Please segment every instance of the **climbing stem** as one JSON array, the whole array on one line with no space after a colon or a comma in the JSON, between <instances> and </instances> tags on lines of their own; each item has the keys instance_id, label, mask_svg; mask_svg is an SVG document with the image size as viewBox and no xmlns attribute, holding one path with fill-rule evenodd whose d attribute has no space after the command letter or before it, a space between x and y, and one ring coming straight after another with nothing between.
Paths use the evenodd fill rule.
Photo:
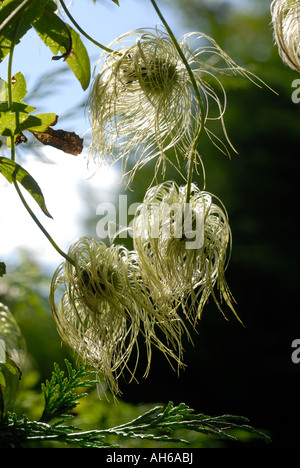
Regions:
<instances>
[{"instance_id":1,"label":"climbing stem","mask_svg":"<svg viewBox=\"0 0 300 468\"><path fill-rule=\"evenodd\" d=\"M11 47L11 50L9 55L8 66L8 74L7 72L8 80L8 107L11 112L13 103L12 96L12 65L13 53L14 47Z\"/></svg>"},{"instance_id":2,"label":"climbing stem","mask_svg":"<svg viewBox=\"0 0 300 468\"><path fill-rule=\"evenodd\" d=\"M75 262L65 253L58 246L47 231L40 222L31 209L27 203L22 193L14 175L13 176L13 183L16 190L24 206L34 221L47 238L56 251L72 264L75 267ZM13 41L10 50L8 64L8 105L11 112L13 107L12 90L12 69L13 57L15 41ZM10 140L10 144L11 160L15 162L15 136L13 133L9 138ZM16 37L19 22L16 27L16 31L15 36Z\"/></svg>"},{"instance_id":3,"label":"climbing stem","mask_svg":"<svg viewBox=\"0 0 300 468\"><path fill-rule=\"evenodd\" d=\"M188 158L189 162L188 169L187 188L186 201L188 204L190 197L191 187L193 175L193 170L196 152L197 145L203 131L204 127L204 119L205 113L203 101L198 87L192 70L176 38L171 29L160 10L155 0L150 0L154 8L167 31L182 61L185 66L195 93L196 98L198 102L200 109L201 120L199 125L199 129L193 144Z\"/></svg>"},{"instance_id":4,"label":"climbing stem","mask_svg":"<svg viewBox=\"0 0 300 468\"><path fill-rule=\"evenodd\" d=\"M75 266L75 264L74 260L70 257L64 252L63 252L55 242L47 231L40 222L31 209L27 203L20 189L16 180L13 181L16 190L24 206L34 221L58 253L74 266Z\"/></svg>"},{"instance_id":5,"label":"climbing stem","mask_svg":"<svg viewBox=\"0 0 300 468\"><path fill-rule=\"evenodd\" d=\"M12 67L14 51L16 41L20 22L21 21L21 17L16 21L16 26L14 32L14 37L11 43L9 55L8 60L8 69L7 73L8 87L8 107L11 112L12 110L13 103L12 90ZM11 155L12 153L12 160L14 160L14 147L13 145Z\"/></svg>"},{"instance_id":6,"label":"climbing stem","mask_svg":"<svg viewBox=\"0 0 300 468\"><path fill-rule=\"evenodd\" d=\"M87 39L98 47L109 53L113 52L113 50L101 44L93 38L86 33L76 21L69 11L66 5L65 4L64 0L60 0L61 5L66 14L71 21L82 35L87 38Z\"/></svg>"}]
</instances>

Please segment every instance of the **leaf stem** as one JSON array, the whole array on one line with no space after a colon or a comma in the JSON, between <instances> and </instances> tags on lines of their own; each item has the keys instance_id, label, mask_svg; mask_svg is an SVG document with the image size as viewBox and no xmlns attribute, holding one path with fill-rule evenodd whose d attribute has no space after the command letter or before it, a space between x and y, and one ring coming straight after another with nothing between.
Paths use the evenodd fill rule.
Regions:
<instances>
[{"instance_id":1,"label":"leaf stem","mask_svg":"<svg viewBox=\"0 0 300 468\"><path fill-rule=\"evenodd\" d=\"M16 190L24 206L31 217L55 249L56 251L70 263L74 266L75 266L75 261L64 252L62 251L44 227L40 222L29 206L24 197L20 189L16 180L13 181Z\"/></svg>"},{"instance_id":2,"label":"leaf stem","mask_svg":"<svg viewBox=\"0 0 300 468\"><path fill-rule=\"evenodd\" d=\"M12 109L13 102L12 97L12 65L13 53L14 47L12 47L9 55L8 66L8 75L7 73L8 79L8 107L11 112ZM12 159L14 160L13 157Z\"/></svg>"},{"instance_id":3,"label":"leaf stem","mask_svg":"<svg viewBox=\"0 0 300 468\"><path fill-rule=\"evenodd\" d=\"M12 67L14 50L17 36L21 17L17 20L17 21L15 29L15 32L13 40L11 44L10 49L8 61L8 69L7 73L8 79L7 77L8 83L8 107L11 112L13 104L12 91ZM14 144L12 147L11 155L11 159L14 161L15 152L14 151Z\"/></svg>"},{"instance_id":4,"label":"leaf stem","mask_svg":"<svg viewBox=\"0 0 300 468\"><path fill-rule=\"evenodd\" d=\"M197 145L204 128L204 117L205 113L203 101L192 70L176 38L171 29L157 5L155 0L150 0L154 8L167 31L170 36L173 43L182 61L185 66L192 84L195 94L197 100L200 107L200 111L201 119L199 129L190 151L189 159L188 174L187 186L186 201L188 203L190 198L192 178L193 176L193 168Z\"/></svg>"},{"instance_id":5,"label":"leaf stem","mask_svg":"<svg viewBox=\"0 0 300 468\"><path fill-rule=\"evenodd\" d=\"M101 44L86 33L80 26L73 17L65 4L64 0L60 0L61 5L66 14L71 21L75 26L89 41L93 43L98 47L105 51L110 53L114 51L113 50Z\"/></svg>"},{"instance_id":6,"label":"leaf stem","mask_svg":"<svg viewBox=\"0 0 300 468\"><path fill-rule=\"evenodd\" d=\"M15 176L13 174L13 183L16 190L24 206L34 221L44 234L58 253L64 257L67 260L75 267L75 262L65 253L61 250L44 227L43 226L33 212L27 203L20 189L16 180ZM9 56L8 65L8 105L10 110L12 110L13 103L12 96L12 66L15 41L13 41L11 45ZM15 138L14 134L10 136L11 160L15 162ZM15 38L17 33L19 23L18 21L16 28Z\"/></svg>"}]
</instances>

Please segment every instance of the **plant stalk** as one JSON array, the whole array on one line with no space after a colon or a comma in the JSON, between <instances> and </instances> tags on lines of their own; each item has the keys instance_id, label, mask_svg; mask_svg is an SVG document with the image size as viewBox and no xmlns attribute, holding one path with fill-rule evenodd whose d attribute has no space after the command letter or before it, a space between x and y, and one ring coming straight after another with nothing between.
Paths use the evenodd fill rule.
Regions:
<instances>
[{"instance_id":1,"label":"plant stalk","mask_svg":"<svg viewBox=\"0 0 300 468\"><path fill-rule=\"evenodd\" d=\"M155 0L150 0L154 8L167 31L170 36L173 43L181 59L185 66L192 84L195 94L197 100L200 107L200 111L201 119L199 129L195 139L192 146L189 157L188 175L187 184L186 203L190 201L191 186L193 175L193 168L197 145L204 128L204 117L205 113L203 101L192 70L176 38L171 29L157 5Z\"/></svg>"},{"instance_id":2,"label":"plant stalk","mask_svg":"<svg viewBox=\"0 0 300 468\"><path fill-rule=\"evenodd\" d=\"M24 206L34 221L47 238L56 251L72 264L75 267L75 262L65 253L61 250L44 227L43 226L33 212L27 203L20 189L16 180L15 176L13 176L13 183L16 190ZM13 41L10 50L8 64L8 106L11 111L13 106L12 91L12 66L14 49L14 45L15 41ZM15 162L15 135L10 135L11 160ZM19 21L16 27L16 32L15 37L16 37Z\"/></svg>"},{"instance_id":3,"label":"plant stalk","mask_svg":"<svg viewBox=\"0 0 300 468\"><path fill-rule=\"evenodd\" d=\"M33 220L43 233L58 253L74 266L75 266L75 261L64 252L62 251L44 227L40 222L27 203L20 189L16 180L13 181L16 190L24 206L29 214Z\"/></svg>"},{"instance_id":4,"label":"plant stalk","mask_svg":"<svg viewBox=\"0 0 300 468\"><path fill-rule=\"evenodd\" d=\"M87 38L87 39L98 47L107 52L111 53L114 51L113 50L108 48L105 46L101 44L86 33L76 21L71 14L65 4L64 0L60 0L61 5L64 11L68 17L82 35Z\"/></svg>"}]
</instances>

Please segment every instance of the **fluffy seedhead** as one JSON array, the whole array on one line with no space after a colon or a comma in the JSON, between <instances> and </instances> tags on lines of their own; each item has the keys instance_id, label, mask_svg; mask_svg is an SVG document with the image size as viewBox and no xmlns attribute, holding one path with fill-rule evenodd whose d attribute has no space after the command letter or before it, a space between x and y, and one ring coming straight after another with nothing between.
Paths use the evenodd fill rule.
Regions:
<instances>
[{"instance_id":1,"label":"fluffy seedhead","mask_svg":"<svg viewBox=\"0 0 300 468\"><path fill-rule=\"evenodd\" d=\"M298 0L274 0L271 4L271 11L275 40L278 47L278 51L281 58L289 67L299 72L300 72L300 4Z\"/></svg>"},{"instance_id":2,"label":"fluffy seedhead","mask_svg":"<svg viewBox=\"0 0 300 468\"><path fill-rule=\"evenodd\" d=\"M147 191L143 203L137 211L134 221L134 246L138 256L145 283L149 284L149 289L156 302L163 304L172 302L182 308L189 320L194 321L201 317L203 308L209 297L213 297L219 308L223 311L221 303L225 302L235 312L233 306L233 299L228 288L225 277L225 272L230 255L231 243L231 233L227 214L224 207L218 199L209 193L198 189L197 185L192 185L191 195L188 204L186 199L187 191L187 186L179 186L172 180L151 188ZM220 300L214 290L215 285L220 290Z\"/></svg>"},{"instance_id":3,"label":"fluffy seedhead","mask_svg":"<svg viewBox=\"0 0 300 468\"><path fill-rule=\"evenodd\" d=\"M184 36L178 43L188 64L188 70L172 40L164 30L154 29L141 29L123 35L110 44L110 48L119 47L110 54L105 53L101 58L102 65L93 85L89 103L92 132L91 152L92 156L108 162L122 161L125 175L129 156L135 155L135 162L128 178L133 177L136 170L157 156L157 171L160 166L163 173L167 159L166 152L169 148L174 148L177 159L176 166L180 169L181 163L189 156L201 127L205 130L212 141L224 152L228 152L231 144L227 135L223 118L226 107L226 94L219 77L225 74L239 74L252 79L251 75L234 63L232 59L209 37L201 33L191 33ZM215 136L210 127L210 120L220 120L224 135L224 142ZM195 85L200 92L195 95ZM191 72L194 78L194 84L191 79Z\"/></svg>"},{"instance_id":4,"label":"fluffy seedhead","mask_svg":"<svg viewBox=\"0 0 300 468\"><path fill-rule=\"evenodd\" d=\"M143 283L135 253L131 252L119 245L106 246L102 241L86 236L73 243L69 250L69 255L74 261L75 267L66 261L59 266L52 279L50 298L51 307L58 331L64 341L89 364L101 372L113 394L119 394L118 378L126 370L134 377L139 355L139 338L145 344L148 361L145 375L149 371L151 360L151 346L155 346L167 356L174 359L181 365L181 337L184 329L179 318L172 311L160 310L152 303L147 286Z\"/></svg>"}]
</instances>

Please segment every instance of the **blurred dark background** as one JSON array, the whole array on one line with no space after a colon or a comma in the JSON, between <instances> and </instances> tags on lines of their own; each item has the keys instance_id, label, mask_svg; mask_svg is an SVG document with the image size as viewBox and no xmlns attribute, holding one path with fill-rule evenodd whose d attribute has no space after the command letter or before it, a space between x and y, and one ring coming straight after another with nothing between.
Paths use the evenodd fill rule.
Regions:
<instances>
[{"instance_id":1,"label":"blurred dark background","mask_svg":"<svg viewBox=\"0 0 300 468\"><path fill-rule=\"evenodd\" d=\"M241 326L229 312L227 321L220 315L213 301L209 303L197 328L198 335L193 334L194 346L186 344L185 361L187 368L177 377L160 355L155 353L149 378L137 384L123 385L125 399L132 401L151 400L156 393L166 402L171 396L176 402L183 401L200 411L210 414L230 413L246 415L254 425L270 430L273 441L272 447L297 446L299 439L298 421L300 412L298 394L300 382L300 366L291 361L292 341L300 336L300 321L298 302L298 204L300 104L292 103L292 82L300 76L282 63L274 46L268 1L245 2L245 9L236 10L226 1L220 2L192 0L186 1L175 0L166 4L181 11L187 25L187 31L205 30L238 63L256 74L278 93L278 96L266 88L259 89L251 83L232 80L227 83L228 110L224 117L229 135L239 154L228 159L203 139L199 147L206 169L206 189L220 197L228 210L233 236L232 258L227 273L227 280L237 302L237 310L245 326ZM136 183L135 190L144 189L141 177Z\"/></svg>"},{"instance_id":2,"label":"blurred dark background","mask_svg":"<svg viewBox=\"0 0 300 468\"><path fill-rule=\"evenodd\" d=\"M193 344L186 342L184 360L187 368L177 375L162 355L154 350L150 374L147 379L143 378L143 356L137 374L140 383L121 381L122 401L133 405L172 401L176 404L184 402L199 412L214 415L229 413L248 417L251 425L266 430L274 440L270 445L254 440L237 447L243 448L256 447L272 448L297 447L299 439L299 409L300 366L291 361L293 339L300 338L300 316L298 308L298 211L300 104L292 103L292 82L300 76L283 64L274 45L270 13L270 1L260 0L241 2L239 8L234 8L229 1L179 0L166 0L161 2L162 8L180 11L188 31L203 31L214 38L231 57L257 75L279 94L272 93L267 87L259 88L246 80L226 80L228 104L225 120L230 138L239 154L230 159L221 154L204 137L199 148L206 168L206 189L220 198L226 207L229 215L233 238L232 256L226 275L229 286L237 302L237 311L245 326L241 327L229 310L227 322L221 315L212 301L208 304L193 336ZM53 361L62 362L64 356L71 354L61 345L51 319L47 297L49 284L49 278L43 278L34 262L23 253L23 258L16 270L2 285L0 300L10 306L18 318L27 340L32 367L38 374L37 382L48 377L52 370ZM130 195L132 201L141 200L153 173L153 166L148 165L143 172L138 172ZM95 232L95 218L85 219L87 231ZM90 193L85 193L93 214L97 202ZM169 176L176 179L176 174L170 171Z\"/></svg>"}]
</instances>

